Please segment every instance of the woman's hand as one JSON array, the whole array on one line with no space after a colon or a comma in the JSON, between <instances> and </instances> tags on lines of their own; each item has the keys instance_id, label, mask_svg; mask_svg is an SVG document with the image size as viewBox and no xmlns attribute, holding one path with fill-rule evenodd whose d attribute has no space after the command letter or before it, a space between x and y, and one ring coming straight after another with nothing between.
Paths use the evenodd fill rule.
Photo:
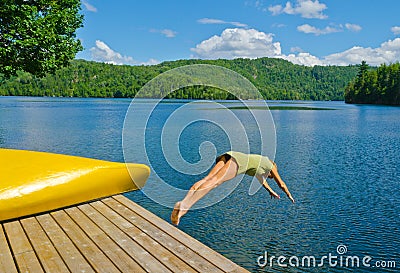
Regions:
<instances>
[{"instance_id":1,"label":"woman's hand","mask_svg":"<svg viewBox=\"0 0 400 273\"><path fill-rule=\"evenodd\" d=\"M275 192L271 189L268 190L272 200L272 198L280 199L280 196Z\"/></svg>"}]
</instances>

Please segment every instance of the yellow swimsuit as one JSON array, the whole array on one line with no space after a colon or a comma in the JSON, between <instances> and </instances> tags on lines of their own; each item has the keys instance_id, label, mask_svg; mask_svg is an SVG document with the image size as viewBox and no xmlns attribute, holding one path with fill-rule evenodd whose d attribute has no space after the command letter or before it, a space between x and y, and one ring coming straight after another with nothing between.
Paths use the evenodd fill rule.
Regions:
<instances>
[{"instance_id":1,"label":"yellow swimsuit","mask_svg":"<svg viewBox=\"0 0 400 273\"><path fill-rule=\"evenodd\" d=\"M271 171L273 167L273 163L269 159L268 157L255 154L245 154L240 152L230 151L217 157L216 161L218 162L223 157L227 155L235 159L235 160L238 165L238 169L237 174L246 174L251 176L267 174Z\"/></svg>"}]
</instances>

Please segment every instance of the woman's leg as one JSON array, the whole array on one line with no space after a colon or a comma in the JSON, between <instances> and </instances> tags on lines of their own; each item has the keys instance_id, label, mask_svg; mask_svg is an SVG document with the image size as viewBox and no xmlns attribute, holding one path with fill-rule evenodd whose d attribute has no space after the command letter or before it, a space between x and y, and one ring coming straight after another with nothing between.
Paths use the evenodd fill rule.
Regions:
<instances>
[{"instance_id":1,"label":"woman's leg","mask_svg":"<svg viewBox=\"0 0 400 273\"><path fill-rule=\"evenodd\" d=\"M222 167L226 164L227 161L225 160L221 160L216 163L216 164L211 170L208 175L201 180L195 183L197 183L201 181L205 181L209 179L218 173Z\"/></svg>"},{"instance_id":2,"label":"woman's leg","mask_svg":"<svg viewBox=\"0 0 400 273\"><path fill-rule=\"evenodd\" d=\"M209 192L224 182L231 179L235 177L237 173L238 167L237 163L232 159L225 162L221 160L216 165L205 178L197 182L191 187L189 191L185 197L182 201L176 203L173 211L171 215L171 220L174 224L178 225L181 217L187 213L187 212L192 206Z\"/></svg>"}]
</instances>

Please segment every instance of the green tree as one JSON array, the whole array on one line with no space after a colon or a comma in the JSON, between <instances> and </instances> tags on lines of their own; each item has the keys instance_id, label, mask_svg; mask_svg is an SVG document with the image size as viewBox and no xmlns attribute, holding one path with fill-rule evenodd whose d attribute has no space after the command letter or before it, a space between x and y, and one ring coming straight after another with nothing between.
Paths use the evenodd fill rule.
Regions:
<instances>
[{"instance_id":1,"label":"green tree","mask_svg":"<svg viewBox=\"0 0 400 273\"><path fill-rule=\"evenodd\" d=\"M358 78L364 78L369 68L369 66L366 61L362 61L360 67L359 66L359 71L357 75Z\"/></svg>"},{"instance_id":2,"label":"green tree","mask_svg":"<svg viewBox=\"0 0 400 273\"><path fill-rule=\"evenodd\" d=\"M59 68L67 65L69 61L75 57L76 53L82 49L81 43L76 37L76 30L80 27L82 27L83 17L79 12L81 4L79 0L1 0L0 5L0 71L6 79L15 74L19 69L40 77L49 72L53 73Z\"/></svg>"},{"instance_id":3,"label":"green tree","mask_svg":"<svg viewBox=\"0 0 400 273\"><path fill-rule=\"evenodd\" d=\"M350 82L346 88L345 95L345 102L350 103L384 104L391 105L400 105L400 64L398 63L387 65L383 64L376 69L368 69L368 65L366 63L362 63L357 76L354 80Z\"/></svg>"},{"instance_id":4,"label":"green tree","mask_svg":"<svg viewBox=\"0 0 400 273\"><path fill-rule=\"evenodd\" d=\"M231 69L241 74L254 84L265 99L280 100L284 99L317 100L343 100L344 88L357 74L360 66L329 66L309 67L296 65L284 60L268 58L259 59L211 60L182 60L166 62L151 66L140 66L116 65L77 60L71 61L69 66L58 70L53 74L49 74L42 78L37 78L26 72L18 72L16 76L0 84L0 95L49 96L102 97L134 97L143 85L161 73L176 67L193 64L209 64L221 66ZM179 88L185 78L170 78L160 83L160 88L152 93L140 94L146 97L158 98L164 96L166 91L173 89L179 89L172 93L167 97L174 98L236 99L227 92L215 88L200 86L193 86L185 88Z\"/></svg>"}]
</instances>

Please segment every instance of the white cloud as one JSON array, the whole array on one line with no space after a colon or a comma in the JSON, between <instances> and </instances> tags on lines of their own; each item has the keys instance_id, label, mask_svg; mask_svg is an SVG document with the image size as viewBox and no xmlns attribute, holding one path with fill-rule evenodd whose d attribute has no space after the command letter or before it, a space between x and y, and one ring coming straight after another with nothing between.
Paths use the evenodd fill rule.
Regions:
<instances>
[{"instance_id":1,"label":"white cloud","mask_svg":"<svg viewBox=\"0 0 400 273\"><path fill-rule=\"evenodd\" d=\"M83 0L82 3L88 11L95 12L97 12L97 8L87 2L88 1Z\"/></svg>"},{"instance_id":2,"label":"white cloud","mask_svg":"<svg viewBox=\"0 0 400 273\"><path fill-rule=\"evenodd\" d=\"M297 30L304 33L309 34L313 34L317 36L340 32L344 31L345 28L350 31L355 32L361 31L362 27L358 25L354 24L347 23L343 26L344 25L334 26L328 26L322 29L312 26L308 24L301 25L297 27Z\"/></svg>"},{"instance_id":3,"label":"white cloud","mask_svg":"<svg viewBox=\"0 0 400 273\"><path fill-rule=\"evenodd\" d=\"M390 40L387 42L382 43L380 48L385 51L399 51L400 49L400 38L397 38L393 40Z\"/></svg>"},{"instance_id":4,"label":"white cloud","mask_svg":"<svg viewBox=\"0 0 400 273\"><path fill-rule=\"evenodd\" d=\"M133 65L153 65L159 63L159 61L152 59L146 62L139 62L133 59L132 57L128 56L123 56L119 53L111 49L107 44L102 41L98 40L96 40L96 45L90 49L92 59L95 61L101 62L118 65L124 65L122 64Z\"/></svg>"},{"instance_id":5,"label":"white cloud","mask_svg":"<svg viewBox=\"0 0 400 273\"><path fill-rule=\"evenodd\" d=\"M324 60L326 64L339 65L357 64L364 60L368 63L372 65L380 64L386 62L386 58L380 54L379 54L377 49L358 47L360 46L356 46L352 48L343 52L332 54L325 57Z\"/></svg>"},{"instance_id":6,"label":"white cloud","mask_svg":"<svg viewBox=\"0 0 400 273\"><path fill-rule=\"evenodd\" d=\"M328 55L324 57L320 58L309 53L298 47L292 48L289 55L282 54L280 42L273 41L273 34L261 32L254 29L241 29L235 28L233 29L225 29L220 36L216 35L200 43L190 50L194 53L193 58L211 59L226 58L224 59L271 57L284 59L296 64L309 66L320 65L341 65L358 64L364 60L371 65L377 66L383 63L392 63L400 60L400 37L383 43L377 48L364 47L356 46L345 51Z\"/></svg>"},{"instance_id":7,"label":"white cloud","mask_svg":"<svg viewBox=\"0 0 400 273\"><path fill-rule=\"evenodd\" d=\"M139 65L147 65L145 66L150 65L156 65L160 63L160 61L156 59L152 58L151 58L146 62L140 62L136 64Z\"/></svg>"},{"instance_id":8,"label":"white cloud","mask_svg":"<svg viewBox=\"0 0 400 273\"><path fill-rule=\"evenodd\" d=\"M393 26L391 29L391 30L395 35L399 35L400 33L400 26Z\"/></svg>"},{"instance_id":9,"label":"white cloud","mask_svg":"<svg viewBox=\"0 0 400 273\"><path fill-rule=\"evenodd\" d=\"M160 29L162 30L154 29L150 29L150 32L157 33L159 33L163 35L168 38L174 38L177 34L177 32L169 29Z\"/></svg>"},{"instance_id":10,"label":"white cloud","mask_svg":"<svg viewBox=\"0 0 400 273\"><path fill-rule=\"evenodd\" d=\"M289 61L295 64L303 65L308 66L320 65L324 65L323 61L318 58L319 57L314 56L309 53L305 52L301 52L296 55L297 54L293 54L278 56L278 57Z\"/></svg>"},{"instance_id":11,"label":"white cloud","mask_svg":"<svg viewBox=\"0 0 400 273\"><path fill-rule=\"evenodd\" d=\"M251 0L246 0L245 3L246 6L255 7L255 8L264 12L268 11L269 10L265 7L264 2L265 1L259 0L255 0L257 1Z\"/></svg>"},{"instance_id":12,"label":"white cloud","mask_svg":"<svg viewBox=\"0 0 400 273\"><path fill-rule=\"evenodd\" d=\"M354 32L358 32L362 30L362 27L360 25L347 23L346 22L345 27L349 30Z\"/></svg>"},{"instance_id":13,"label":"white cloud","mask_svg":"<svg viewBox=\"0 0 400 273\"><path fill-rule=\"evenodd\" d=\"M196 54L195 57L201 58L212 59L223 58L230 59L243 57L241 58L273 57L281 54L280 42L273 43L273 35L258 31L254 29L246 29L234 28L232 29L225 29L220 36L216 35L202 42L191 49Z\"/></svg>"},{"instance_id":14,"label":"white cloud","mask_svg":"<svg viewBox=\"0 0 400 273\"><path fill-rule=\"evenodd\" d=\"M178 33L174 31L169 29L164 29L159 32L169 38L172 38L176 36L177 34Z\"/></svg>"},{"instance_id":15,"label":"white cloud","mask_svg":"<svg viewBox=\"0 0 400 273\"><path fill-rule=\"evenodd\" d=\"M287 27L287 25L280 23L275 23L271 25L273 26L272 27L280 28Z\"/></svg>"},{"instance_id":16,"label":"white cloud","mask_svg":"<svg viewBox=\"0 0 400 273\"><path fill-rule=\"evenodd\" d=\"M229 24L238 27L247 27L247 24L239 23L241 22L231 21L226 21L218 19L207 18L203 18L196 21L201 24Z\"/></svg>"},{"instance_id":17,"label":"white cloud","mask_svg":"<svg viewBox=\"0 0 400 273\"><path fill-rule=\"evenodd\" d=\"M98 40L96 40L96 46L91 48L90 50L92 55L92 58L96 61L104 62L107 63L120 65L121 64L134 64L135 62L133 58L129 56L122 56L120 53L116 52L110 48L107 44L102 41Z\"/></svg>"},{"instance_id":18,"label":"white cloud","mask_svg":"<svg viewBox=\"0 0 400 273\"><path fill-rule=\"evenodd\" d=\"M318 58L307 53L300 53L297 55L292 54L282 57L294 63L307 65L306 62L310 65L336 65L345 66L351 64L360 64L364 60L369 64L373 66L378 66L384 63L388 64L393 62L400 61L400 37L383 43L377 48L355 46L345 51L328 55L322 58Z\"/></svg>"},{"instance_id":19,"label":"white cloud","mask_svg":"<svg viewBox=\"0 0 400 273\"><path fill-rule=\"evenodd\" d=\"M376 48L367 47L367 48L356 46L346 51L329 55L324 58L324 63L329 65L330 64L339 65L358 64L365 60L369 65L377 66L383 63L392 63L400 60L400 38L396 38L396 39L385 42L380 45L380 47Z\"/></svg>"},{"instance_id":20,"label":"white cloud","mask_svg":"<svg viewBox=\"0 0 400 273\"><path fill-rule=\"evenodd\" d=\"M254 5L256 6L254 7L261 8L263 6L262 2L258 0L257 0Z\"/></svg>"},{"instance_id":21,"label":"white cloud","mask_svg":"<svg viewBox=\"0 0 400 273\"><path fill-rule=\"evenodd\" d=\"M197 20L198 23L205 24L225 24L226 22L222 20L218 19L204 18Z\"/></svg>"},{"instance_id":22,"label":"white cloud","mask_svg":"<svg viewBox=\"0 0 400 273\"><path fill-rule=\"evenodd\" d=\"M295 53L295 52L304 53L304 50L302 48L298 47L292 47L290 50L290 52Z\"/></svg>"},{"instance_id":23,"label":"white cloud","mask_svg":"<svg viewBox=\"0 0 400 273\"><path fill-rule=\"evenodd\" d=\"M267 9L273 14L271 15L278 15L282 13L283 13L283 7L280 5L274 5L276 6L271 6Z\"/></svg>"},{"instance_id":24,"label":"white cloud","mask_svg":"<svg viewBox=\"0 0 400 273\"><path fill-rule=\"evenodd\" d=\"M337 28L328 26L323 29L320 29L315 27L308 24L303 24L305 25L298 26L297 29L298 31L303 32L307 34L314 34L318 36L318 35L322 35L339 32L344 31L340 28Z\"/></svg>"},{"instance_id":25,"label":"white cloud","mask_svg":"<svg viewBox=\"0 0 400 273\"><path fill-rule=\"evenodd\" d=\"M278 15L284 13L292 15L297 15L298 13L301 17L306 18L311 18L324 19L329 18L322 12L328 8L325 4L319 2L319 0L297 0L296 4L292 4L291 2L287 2L285 6L279 5L271 6L267 9L274 15Z\"/></svg>"},{"instance_id":26,"label":"white cloud","mask_svg":"<svg viewBox=\"0 0 400 273\"><path fill-rule=\"evenodd\" d=\"M193 58L214 59L222 58L226 59L243 58L254 58L265 57L282 58L297 64L312 66L317 64L322 66L322 61L309 53L301 52L297 54L283 55L281 51L281 46L279 42L273 42L273 34L261 32L254 29L243 29L235 28L233 29L225 29L220 36L216 35L202 42L195 47L191 49L195 54ZM300 47L294 50L301 51Z\"/></svg>"}]
</instances>

